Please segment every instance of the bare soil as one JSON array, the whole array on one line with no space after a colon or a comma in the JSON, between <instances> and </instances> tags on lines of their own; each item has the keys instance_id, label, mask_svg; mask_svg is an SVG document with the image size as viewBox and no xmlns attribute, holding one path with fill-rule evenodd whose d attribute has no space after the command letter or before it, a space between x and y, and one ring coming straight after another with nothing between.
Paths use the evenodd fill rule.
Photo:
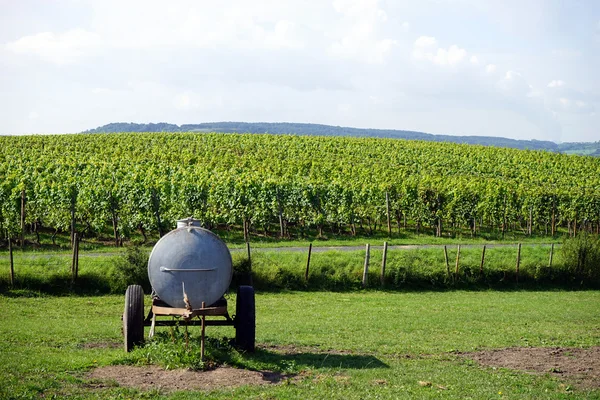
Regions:
<instances>
[{"instance_id":1,"label":"bare soil","mask_svg":"<svg viewBox=\"0 0 600 400\"><path fill-rule=\"evenodd\" d=\"M194 371L185 369L165 370L157 366L147 366L141 367L120 365L101 367L97 368L88 374L88 379L94 380L94 387L98 388L114 386L115 381L119 386L137 388L143 390L157 389L166 392L182 390L209 390L236 387L247 385L261 385L276 384L290 377L286 375L269 371L253 371L228 367L220 367L213 370L203 371Z\"/></svg>"},{"instance_id":2,"label":"bare soil","mask_svg":"<svg viewBox=\"0 0 600 400\"><path fill-rule=\"evenodd\" d=\"M587 349L575 348L512 348L461 354L465 357L472 359L484 366L505 368L537 374L546 374L572 382L578 386L585 388L600 388L600 347L592 347Z\"/></svg>"},{"instance_id":3,"label":"bare soil","mask_svg":"<svg viewBox=\"0 0 600 400\"><path fill-rule=\"evenodd\" d=\"M174 370L165 370L157 366L105 366L91 371L87 376L95 388L112 387L115 383L120 386L137 388L143 390L157 389L164 392L183 390L210 390L237 387L247 385L270 385L294 378L294 376L270 371L252 371L224 366L208 371L194 371L182 369ZM462 357L472 359L482 366L497 368L506 368L536 374L546 374L566 381L582 388L600 389L600 347L592 347L587 349L575 348L510 348L461 354ZM284 346L261 346L267 350L285 354L295 354L301 351L320 353L345 354L348 353L308 347Z\"/></svg>"}]
</instances>

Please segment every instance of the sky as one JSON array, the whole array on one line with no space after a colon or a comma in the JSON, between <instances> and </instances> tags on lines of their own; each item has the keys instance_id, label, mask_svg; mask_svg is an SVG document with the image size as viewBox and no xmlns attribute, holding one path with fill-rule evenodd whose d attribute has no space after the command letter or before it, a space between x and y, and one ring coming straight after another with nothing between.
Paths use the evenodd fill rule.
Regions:
<instances>
[{"instance_id":1,"label":"sky","mask_svg":"<svg viewBox=\"0 0 600 400\"><path fill-rule=\"evenodd\" d=\"M165 122L177 124L224 121L317 123L351 127L412 130L439 134L496 136L564 142L600 140L600 0L431 0L409 1L363 0L246 1L62 0L0 0L0 134L65 133L79 132L113 122Z\"/></svg>"}]
</instances>

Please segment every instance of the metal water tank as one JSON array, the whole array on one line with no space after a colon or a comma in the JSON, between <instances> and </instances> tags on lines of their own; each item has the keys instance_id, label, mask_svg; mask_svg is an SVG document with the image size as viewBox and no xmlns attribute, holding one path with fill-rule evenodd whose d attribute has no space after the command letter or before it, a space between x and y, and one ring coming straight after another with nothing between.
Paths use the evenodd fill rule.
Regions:
<instances>
[{"instance_id":1,"label":"metal water tank","mask_svg":"<svg viewBox=\"0 0 600 400\"><path fill-rule=\"evenodd\" d=\"M176 229L163 236L156 244L151 252L148 264L148 275L153 289L162 300L172 307L185 308L189 306L194 309L201 308L203 301L207 307L219 300L228 289L232 278L232 259L229 250L224 242L215 234L201 227L199 221L189 218L178 221ZM186 304L185 297L187 298L190 305Z\"/></svg>"}]
</instances>

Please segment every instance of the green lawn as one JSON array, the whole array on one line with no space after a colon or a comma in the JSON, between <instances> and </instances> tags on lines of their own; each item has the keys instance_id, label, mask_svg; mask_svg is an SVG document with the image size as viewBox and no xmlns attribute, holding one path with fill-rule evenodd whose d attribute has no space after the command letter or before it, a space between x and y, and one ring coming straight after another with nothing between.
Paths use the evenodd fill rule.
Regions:
<instances>
[{"instance_id":1,"label":"green lawn","mask_svg":"<svg viewBox=\"0 0 600 400\"><path fill-rule=\"evenodd\" d=\"M259 345L297 346L297 354L282 354L265 348L252 355L238 355L238 365L299 373L304 377L285 385L262 387L247 387L210 392L206 398L457 398L600 398L600 391L588 391L567 385L549 376L536 376L504 369L483 368L456 353L517 346L536 346L587 347L600 345L600 291L588 291L430 292L397 292L357 291L344 293L308 292L261 293L257 295L257 341ZM131 357L121 350L120 316L123 306L123 296L67 297L0 297L0 398L33 398L71 395L84 398L122 398L141 397L198 398L198 393L185 392L162 394L157 391L145 393L119 387L97 388L85 376L85 372L96 366L131 362ZM231 327L208 327L207 334L212 337L234 336ZM431 387L420 387L419 381L433 382ZM192 328L192 341L197 340L197 329Z\"/></svg>"}]
</instances>

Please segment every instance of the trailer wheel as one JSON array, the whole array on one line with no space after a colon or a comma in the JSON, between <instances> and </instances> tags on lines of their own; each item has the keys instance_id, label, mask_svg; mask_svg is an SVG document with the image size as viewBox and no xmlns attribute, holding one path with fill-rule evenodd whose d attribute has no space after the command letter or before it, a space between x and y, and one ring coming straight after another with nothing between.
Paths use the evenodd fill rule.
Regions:
<instances>
[{"instance_id":1,"label":"trailer wheel","mask_svg":"<svg viewBox=\"0 0 600 400\"><path fill-rule=\"evenodd\" d=\"M123 330L125 351L130 352L134 346L144 343L144 327L143 323L144 315L144 295L142 287L139 285L129 285L125 294L125 306L123 316Z\"/></svg>"},{"instance_id":2,"label":"trailer wheel","mask_svg":"<svg viewBox=\"0 0 600 400\"><path fill-rule=\"evenodd\" d=\"M236 332L236 343L239 348L248 352L254 352L255 348L255 296L253 286L239 286L237 293L236 310L235 324Z\"/></svg>"}]
</instances>

